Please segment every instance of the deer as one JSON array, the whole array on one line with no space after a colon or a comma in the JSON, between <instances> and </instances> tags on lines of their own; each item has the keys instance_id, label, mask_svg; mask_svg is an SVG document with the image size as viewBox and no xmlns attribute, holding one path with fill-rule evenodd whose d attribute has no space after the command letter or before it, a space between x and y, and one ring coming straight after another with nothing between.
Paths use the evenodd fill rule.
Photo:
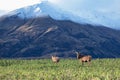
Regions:
<instances>
[{"instance_id":1,"label":"deer","mask_svg":"<svg viewBox=\"0 0 120 80\"><path fill-rule=\"evenodd\" d=\"M91 55L82 55L78 52L75 51L75 52L77 55L77 59L78 59L82 62L82 66L84 62L88 62L90 64L92 57Z\"/></svg>"},{"instance_id":2,"label":"deer","mask_svg":"<svg viewBox=\"0 0 120 80\"><path fill-rule=\"evenodd\" d=\"M60 58L55 56L52 56L51 58L54 63L58 63L60 60Z\"/></svg>"}]
</instances>

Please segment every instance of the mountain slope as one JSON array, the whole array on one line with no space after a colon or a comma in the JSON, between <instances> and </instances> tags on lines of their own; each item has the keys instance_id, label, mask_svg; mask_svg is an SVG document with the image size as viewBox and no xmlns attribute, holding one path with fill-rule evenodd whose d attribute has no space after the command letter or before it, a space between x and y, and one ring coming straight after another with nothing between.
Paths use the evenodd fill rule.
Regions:
<instances>
[{"instance_id":1,"label":"mountain slope","mask_svg":"<svg viewBox=\"0 0 120 80\"><path fill-rule=\"evenodd\" d=\"M5 57L49 57L52 55L57 55L63 57L75 57L75 54L73 54L73 50L76 50L81 52L85 54L89 54L96 58L101 57L99 58L108 57L120 57L120 51L119 53L120 45L120 31L101 26L95 26L88 24L81 24L75 23L71 21L65 20L61 21L52 19L51 17L47 16L37 18L25 19L21 18L17 15L12 15L12 16L0 18L0 58Z\"/></svg>"}]
</instances>

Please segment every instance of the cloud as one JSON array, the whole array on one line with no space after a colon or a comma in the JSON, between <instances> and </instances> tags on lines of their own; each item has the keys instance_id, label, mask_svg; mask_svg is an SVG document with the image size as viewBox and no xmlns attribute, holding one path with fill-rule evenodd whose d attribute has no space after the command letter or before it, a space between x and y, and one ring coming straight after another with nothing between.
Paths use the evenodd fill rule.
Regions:
<instances>
[{"instance_id":1,"label":"cloud","mask_svg":"<svg viewBox=\"0 0 120 80\"><path fill-rule=\"evenodd\" d=\"M77 15L84 18L89 20L95 23L99 24L103 24L103 25L112 27L116 28L120 28L119 25L120 27L120 22L119 24L120 18L120 4L119 6L120 0L47 0L51 3L63 9L64 10Z\"/></svg>"},{"instance_id":2,"label":"cloud","mask_svg":"<svg viewBox=\"0 0 120 80\"><path fill-rule=\"evenodd\" d=\"M41 1L42 0L0 0L0 10L2 10L11 11L25 6L29 6L30 5L35 4Z\"/></svg>"},{"instance_id":3,"label":"cloud","mask_svg":"<svg viewBox=\"0 0 120 80\"><path fill-rule=\"evenodd\" d=\"M100 8L100 10L103 9L107 11L114 11L114 8L117 9L119 8L120 10L119 2L120 4L120 1L118 0L47 0L50 2L58 6L67 10L80 10L78 11L83 10L98 10L98 12Z\"/></svg>"},{"instance_id":4,"label":"cloud","mask_svg":"<svg viewBox=\"0 0 120 80\"><path fill-rule=\"evenodd\" d=\"M81 18L85 18L84 19L92 22L93 23L98 24L102 24L106 26L108 26L114 28L119 28L120 30L120 22L119 24L120 18L120 4L119 6L120 0L0 0L0 10L5 10L9 11L13 10L26 6L32 5L38 3L40 3L42 1L46 1L53 4L54 6L58 7L62 10L66 12L68 12L78 16ZM37 8L36 12L38 10Z\"/></svg>"}]
</instances>

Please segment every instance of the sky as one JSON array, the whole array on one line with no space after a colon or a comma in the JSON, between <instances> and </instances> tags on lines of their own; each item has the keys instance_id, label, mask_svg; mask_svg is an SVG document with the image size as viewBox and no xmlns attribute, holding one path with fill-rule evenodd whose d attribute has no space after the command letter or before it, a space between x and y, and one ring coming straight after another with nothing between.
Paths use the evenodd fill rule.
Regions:
<instances>
[{"instance_id":1,"label":"sky","mask_svg":"<svg viewBox=\"0 0 120 80\"><path fill-rule=\"evenodd\" d=\"M78 12L82 10L82 11L85 10L89 10L90 12L90 10L94 11L97 10L95 11L106 12L118 12L119 9L120 11L120 4L119 6L120 0L47 0L50 2L57 5L58 6L65 9L69 11L73 11L73 10Z\"/></svg>"},{"instance_id":2,"label":"sky","mask_svg":"<svg viewBox=\"0 0 120 80\"><path fill-rule=\"evenodd\" d=\"M79 11L84 9L95 10L106 12L108 12L120 10L120 5L119 7L120 0L45 0L52 3L58 6L67 10L75 10ZM0 10L5 10L9 11L12 10L26 6L35 4L41 1L45 1L43 0L0 0Z\"/></svg>"},{"instance_id":3,"label":"sky","mask_svg":"<svg viewBox=\"0 0 120 80\"><path fill-rule=\"evenodd\" d=\"M41 1L39 0L0 0L0 10L9 11L10 11L23 7L35 4Z\"/></svg>"}]
</instances>

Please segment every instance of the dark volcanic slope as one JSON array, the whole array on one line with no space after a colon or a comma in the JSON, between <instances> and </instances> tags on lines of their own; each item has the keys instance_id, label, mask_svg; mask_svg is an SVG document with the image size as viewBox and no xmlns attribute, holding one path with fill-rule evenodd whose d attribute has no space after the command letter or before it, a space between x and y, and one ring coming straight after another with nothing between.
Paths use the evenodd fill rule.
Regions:
<instances>
[{"instance_id":1,"label":"dark volcanic slope","mask_svg":"<svg viewBox=\"0 0 120 80\"><path fill-rule=\"evenodd\" d=\"M120 57L120 31L119 31L104 27L88 25L89 24L84 25L75 23L70 21L61 21L53 20L52 18L48 17L39 18L26 20L21 19L16 16L13 16L9 17L4 17L0 18L0 58L5 57L10 57L8 58L15 57L48 57L53 54L56 55L63 57L75 57L75 53L74 55L72 51L75 50L79 51L85 54L89 54L96 58L98 57L102 58L103 57Z\"/></svg>"}]
</instances>

